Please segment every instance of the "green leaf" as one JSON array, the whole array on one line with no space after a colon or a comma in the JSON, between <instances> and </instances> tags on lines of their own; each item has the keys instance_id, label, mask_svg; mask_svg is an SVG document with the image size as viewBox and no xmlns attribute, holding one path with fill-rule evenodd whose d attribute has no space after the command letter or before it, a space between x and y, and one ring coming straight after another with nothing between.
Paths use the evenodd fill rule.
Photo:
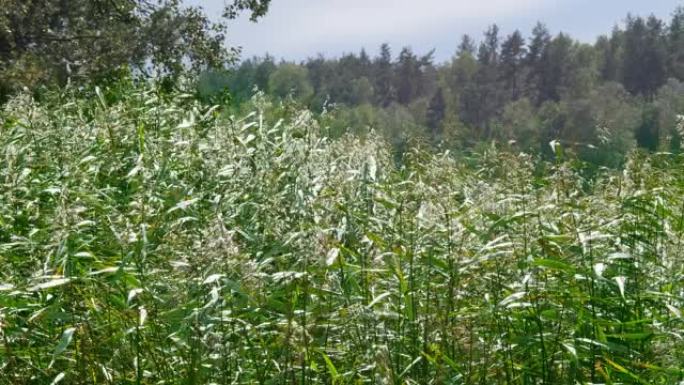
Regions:
<instances>
[{"instance_id":1,"label":"green leaf","mask_svg":"<svg viewBox=\"0 0 684 385\"><path fill-rule=\"evenodd\" d=\"M220 280L220 279L224 277L224 274L213 274L209 276L201 283L204 285L206 285L214 283Z\"/></svg>"},{"instance_id":2,"label":"green leaf","mask_svg":"<svg viewBox=\"0 0 684 385\"><path fill-rule=\"evenodd\" d=\"M326 266L332 266L338 261L338 257L340 252L340 248L331 248L328 252L326 258Z\"/></svg>"},{"instance_id":3,"label":"green leaf","mask_svg":"<svg viewBox=\"0 0 684 385\"><path fill-rule=\"evenodd\" d=\"M324 360L329 373L331 376L333 380L333 382L336 382L339 377L339 374L335 366L332 361L328 356L328 355L321 351L320 353L322 356Z\"/></svg>"},{"instance_id":4,"label":"green leaf","mask_svg":"<svg viewBox=\"0 0 684 385\"><path fill-rule=\"evenodd\" d=\"M65 374L63 371L56 376L50 384L51 385L55 385L62 381L64 379L65 375Z\"/></svg>"},{"instance_id":5,"label":"green leaf","mask_svg":"<svg viewBox=\"0 0 684 385\"><path fill-rule=\"evenodd\" d=\"M107 108L107 105L104 97L99 86L96 86L95 88L95 92L98 98L98 100L102 108L105 109Z\"/></svg>"},{"instance_id":6,"label":"green leaf","mask_svg":"<svg viewBox=\"0 0 684 385\"><path fill-rule=\"evenodd\" d=\"M625 368L617 363L606 357L604 357L604 360L610 365L617 370L617 371L627 375L641 384L649 384L649 382L647 382L642 379Z\"/></svg>"},{"instance_id":7,"label":"green leaf","mask_svg":"<svg viewBox=\"0 0 684 385\"><path fill-rule=\"evenodd\" d=\"M625 298L625 287L626 277L622 276L617 276L619 277L614 277L614 279L616 282L618 286L618 288L623 299Z\"/></svg>"},{"instance_id":8,"label":"green leaf","mask_svg":"<svg viewBox=\"0 0 684 385\"><path fill-rule=\"evenodd\" d=\"M58 355L65 351L71 342L73 338L74 333L76 329L72 327L64 330L58 344L54 350L53 354Z\"/></svg>"},{"instance_id":9,"label":"green leaf","mask_svg":"<svg viewBox=\"0 0 684 385\"><path fill-rule=\"evenodd\" d=\"M64 285L70 282L72 280L69 278L58 278L60 279L55 279L39 284L33 286L29 288L28 287L28 291L37 291L56 287Z\"/></svg>"},{"instance_id":10,"label":"green leaf","mask_svg":"<svg viewBox=\"0 0 684 385\"><path fill-rule=\"evenodd\" d=\"M391 295L392 294L388 292L384 292L386 293L383 293L374 298L367 306L368 308L372 308L375 305L381 301L385 298Z\"/></svg>"},{"instance_id":11,"label":"green leaf","mask_svg":"<svg viewBox=\"0 0 684 385\"><path fill-rule=\"evenodd\" d=\"M626 340L639 341L646 340L650 339L653 335L653 333L649 333L648 332L644 333L632 333L610 334L606 334L606 337L618 339L622 340Z\"/></svg>"},{"instance_id":12,"label":"green leaf","mask_svg":"<svg viewBox=\"0 0 684 385\"><path fill-rule=\"evenodd\" d=\"M575 347L569 343L562 343L562 346L568 351L575 361L576 359L577 361L578 357L577 352Z\"/></svg>"},{"instance_id":13,"label":"green leaf","mask_svg":"<svg viewBox=\"0 0 684 385\"><path fill-rule=\"evenodd\" d=\"M682 318L682 312L678 308L673 306L669 304L665 305L676 318Z\"/></svg>"},{"instance_id":14,"label":"green leaf","mask_svg":"<svg viewBox=\"0 0 684 385\"><path fill-rule=\"evenodd\" d=\"M534 265L541 267L543 267L554 270L557 270L570 273L574 273L575 269L574 267L566 263L557 260L549 259L534 259Z\"/></svg>"}]
</instances>

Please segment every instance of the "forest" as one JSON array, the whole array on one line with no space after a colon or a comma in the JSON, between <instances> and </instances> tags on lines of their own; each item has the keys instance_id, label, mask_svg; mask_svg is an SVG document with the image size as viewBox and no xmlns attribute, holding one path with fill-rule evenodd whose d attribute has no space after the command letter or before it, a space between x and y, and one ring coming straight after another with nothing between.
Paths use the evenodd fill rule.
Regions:
<instances>
[{"instance_id":1,"label":"forest","mask_svg":"<svg viewBox=\"0 0 684 385\"><path fill-rule=\"evenodd\" d=\"M382 46L375 57L364 52L292 62L267 57L240 59L240 50L224 42L238 17L261 23L277 5L267 0L226 0L219 19L177 0L0 0L0 385L66 384L157 385L363 385L559 385L684 385L684 8L673 9L672 20L633 16L591 45L537 25L529 38L515 32L504 38L492 25L480 43L463 36L452 61L436 64L432 54Z\"/></svg>"},{"instance_id":2,"label":"forest","mask_svg":"<svg viewBox=\"0 0 684 385\"><path fill-rule=\"evenodd\" d=\"M240 104L252 96L255 88L277 98L290 97L314 111L332 110L335 122L331 124L334 136L349 132L361 134L373 129L400 143L415 137L453 149L468 149L494 141L513 150L552 155L547 144L552 140L558 140L585 160L603 166L618 167L624 163L626 154L636 147L651 151L679 151L682 133L677 130L677 117L684 107L684 7L674 11L672 20L627 15L624 25L616 26L610 34L598 37L594 44L581 43L564 33L552 34L545 24L538 23L528 39L518 31L502 37L496 24L488 28L479 44L467 34L455 42L456 54L449 63L434 63L432 52L416 53L407 46L394 55L390 46L383 44L374 58L363 50L358 54L347 54L335 59L318 56L299 63L279 61L270 56L247 59L225 72L206 73L200 82L200 91L210 95L222 87L230 89L235 103Z\"/></svg>"}]
</instances>

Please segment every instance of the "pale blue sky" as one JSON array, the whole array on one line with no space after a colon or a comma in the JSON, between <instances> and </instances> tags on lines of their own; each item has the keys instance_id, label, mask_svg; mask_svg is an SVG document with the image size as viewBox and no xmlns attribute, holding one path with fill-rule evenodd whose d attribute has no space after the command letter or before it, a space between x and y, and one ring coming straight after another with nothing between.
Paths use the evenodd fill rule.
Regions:
<instances>
[{"instance_id":1,"label":"pale blue sky","mask_svg":"<svg viewBox=\"0 0 684 385\"><path fill-rule=\"evenodd\" d=\"M410 46L419 54L435 48L435 58L439 61L447 60L453 55L462 34L468 33L478 40L488 25L497 22L504 35L518 28L527 35L538 19L545 22L553 33L565 32L582 41L593 42L598 35L610 32L616 23L621 23L627 14L647 15L652 13L668 22L676 6L684 4L683 0L273 0L270 12L257 23L251 23L244 17L230 24L228 43L243 47L243 57L270 53L276 57L299 61L321 53L327 56L337 56L346 52L358 52L363 46L373 56L382 42L390 43L395 54L404 46ZM225 0L186 0L187 4L200 5L211 15L219 15Z\"/></svg>"}]
</instances>

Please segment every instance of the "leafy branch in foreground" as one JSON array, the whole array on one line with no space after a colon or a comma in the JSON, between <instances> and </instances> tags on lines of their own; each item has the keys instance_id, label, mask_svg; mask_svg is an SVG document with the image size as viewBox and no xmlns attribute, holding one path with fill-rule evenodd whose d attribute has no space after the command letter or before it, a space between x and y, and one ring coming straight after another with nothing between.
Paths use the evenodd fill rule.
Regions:
<instances>
[{"instance_id":1,"label":"leafy branch in foreground","mask_svg":"<svg viewBox=\"0 0 684 385\"><path fill-rule=\"evenodd\" d=\"M3 11L0 15L0 102L4 102L5 97L24 87L34 90L39 86L65 85L69 82L103 84L126 75L130 72L176 77L188 69L197 73L208 68L223 68L237 57L235 49L227 49L224 44L228 21L235 18L242 12L250 12L253 22L266 14L270 0L226 2L223 19L216 21L210 20L201 7L186 6L179 0L101 0L97 1L71 0L67 2L54 0L3 0L1 4Z\"/></svg>"}]
</instances>

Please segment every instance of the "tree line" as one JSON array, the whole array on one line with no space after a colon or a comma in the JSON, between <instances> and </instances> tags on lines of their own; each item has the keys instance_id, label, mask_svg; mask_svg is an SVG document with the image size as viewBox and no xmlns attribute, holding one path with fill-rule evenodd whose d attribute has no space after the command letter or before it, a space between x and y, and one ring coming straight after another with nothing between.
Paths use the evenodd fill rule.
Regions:
<instances>
[{"instance_id":1,"label":"tree line","mask_svg":"<svg viewBox=\"0 0 684 385\"><path fill-rule=\"evenodd\" d=\"M550 151L549 140L557 140L583 157L601 164L617 165L634 145L649 150L679 151L682 134L677 123L678 115L684 111L684 7L679 7L667 22L655 17L627 16L623 26L616 26L610 34L601 36L592 44L581 43L565 33L552 34L544 24L538 23L528 39L518 30L504 37L496 25L489 27L478 45L470 35L463 36L452 60L445 63L435 63L432 52L417 54L407 46L395 54L389 45L383 44L373 58L364 50L337 58L313 57L299 63L280 61L269 55L247 59L223 72L207 72L200 81L200 91L209 94L226 86L237 105L251 97L256 88L276 98L290 98L315 110L335 114L330 124L339 132L362 131L373 128L384 132L396 140L403 141L410 137L420 137L433 142L468 147L494 140L527 151Z\"/></svg>"}]
</instances>

